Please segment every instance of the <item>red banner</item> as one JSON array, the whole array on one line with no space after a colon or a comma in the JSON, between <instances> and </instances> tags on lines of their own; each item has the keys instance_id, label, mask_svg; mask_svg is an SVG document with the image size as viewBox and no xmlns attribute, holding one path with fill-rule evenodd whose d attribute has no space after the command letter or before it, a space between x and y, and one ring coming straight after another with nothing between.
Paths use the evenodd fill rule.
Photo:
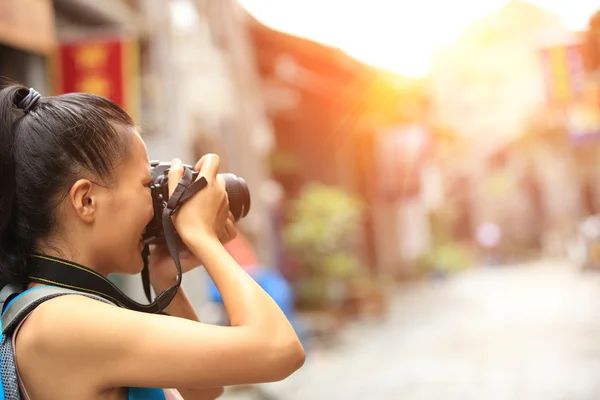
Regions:
<instances>
[{"instance_id":1,"label":"red banner","mask_svg":"<svg viewBox=\"0 0 600 400\"><path fill-rule=\"evenodd\" d=\"M57 55L56 72L56 93L85 92L95 94L109 98L121 106L135 118L137 114L138 101L137 90L137 79L138 71L136 63L137 49L134 43L128 39L118 38L110 38L106 39L89 39L60 44Z\"/></svg>"},{"instance_id":2,"label":"red banner","mask_svg":"<svg viewBox=\"0 0 600 400\"><path fill-rule=\"evenodd\" d=\"M585 73L581 45L577 44L561 45L549 47L542 49L540 53L542 64L542 69L545 83L547 102L552 105L563 106L568 106L580 96L583 88Z\"/></svg>"}]
</instances>

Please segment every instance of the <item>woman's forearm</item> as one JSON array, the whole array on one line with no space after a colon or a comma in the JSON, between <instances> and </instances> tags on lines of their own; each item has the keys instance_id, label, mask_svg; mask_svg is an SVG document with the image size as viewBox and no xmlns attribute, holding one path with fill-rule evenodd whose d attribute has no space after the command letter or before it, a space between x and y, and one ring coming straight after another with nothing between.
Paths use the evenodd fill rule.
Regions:
<instances>
[{"instance_id":1,"label":"woman's forearm","mask_svg":"<svg viewBox=\"0 0 600 400\"><path fill-rule=\"evenodd\" d=\"M272 336L276 332L288 337L295 338L295 332L285 316L273 299L240 267L224 248L218 240L200 236L196 239L189 240L188 246L191 251L201 259L205 268L220 292L232 326L241 326L257 328Z\"/></svg>"},{"instance_id":2,"label":"woman's forearm","mask_svg":"<svg viewBox=\"0 0 600 400\"><path fill-rule=\"evenodd\" d=\"M165 311L171 316L176 317L183 318L195 321L200 322L199 318L196 312L188 298L183 287L180 287L177 293ZM208 387L210 388L192 389L187 389L179 388L176 390L180 393L184 400L213 400L218 398L223 393L224 389L223 387ZM159 293L171 286L175 283L175 277L171 282L164 281L159 281L155 280L152 284L155 293Z\"/></svg>"}]
</instances>

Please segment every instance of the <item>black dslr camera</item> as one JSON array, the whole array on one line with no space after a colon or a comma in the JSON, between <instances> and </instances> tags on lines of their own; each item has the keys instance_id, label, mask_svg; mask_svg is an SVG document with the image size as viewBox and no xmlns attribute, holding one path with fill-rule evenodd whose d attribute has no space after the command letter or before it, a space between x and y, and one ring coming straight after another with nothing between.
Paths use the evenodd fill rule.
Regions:
<instances>
[{"instance_id":1,"label":"black dslr camera","mask_svg":"<svg viewBox=\"0 0 600 400\"><path fill-rule=\"evenodd\" d=\"M152 184L150 185L154 211L154 216L151 222L147 226L143 238L145 244L153 244L164 243L165 239L161 216L169 198L168 183L168 173L170 169L170 162L151 161L152 180ZM226 184L226 191L228 195L229 207L236 221L246 216L250 208L250 193L245 180L231 173L217 174L223 178ZM199 173L191 166L183 164L185 169L190 169L195 181Z\"/></svg>"}]
</instances>

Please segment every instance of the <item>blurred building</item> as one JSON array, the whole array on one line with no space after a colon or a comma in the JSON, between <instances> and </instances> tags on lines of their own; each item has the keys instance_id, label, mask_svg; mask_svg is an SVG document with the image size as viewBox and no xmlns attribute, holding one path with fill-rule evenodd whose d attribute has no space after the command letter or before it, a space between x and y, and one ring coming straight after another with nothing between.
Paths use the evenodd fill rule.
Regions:
<instances>
[{"instance_id":1,"label":"blurred building","mask_svg":"<svg viewBox=\"0 0 600 400\"><path fill-rule=\"evenodd\" d=\"M45 61L52 53L56 45L56 24L52 1L48 0L5 0L0 6L0 75L8 77L35 87L40 91L47 94L48 82Z\"/></svg>"},{"instance_id":2,"label":"blurred building","mask_svg":"<svg viewBox=\"0 0 600 400\"><path fill-rule=\"evenodd\" d=\"M511 1L497 11L478 21L466 30L456 43L440 51L436 56L431 76L431 97L437 118L458 134L465 137L481 150L489 150L500 146L523 133L523 128L532 113L536 112L546 99L543 77L540 73L540 65L538 51L544 37L553 34L558 35L567 33L558 16L539 7L520 1Z\"/></svg>"},{"instance_id":3,"label":"blurred building","mask_svg":"<svg viewBox=\"0 0 600 400\"><path fill-rule=\"evenodd\" d=\"M423 121L424 91L414 81L384 72L361 63L337 49L271 29L256 21L251 26L268 112L275 129L276 143L271 162L274 176L284 186L287 201L295 199L306 184L315 181L341 188L358 196L366 205L361 244L356 250L364 265L374 271L382 272L401 266L408 254L428 245L428 231L425 208L421 207L419 180L421 176L420 162L427 143L427 134L418 128L411 129L416 121ZM410 132L417 132L417 148L412 148L415 142Z\"/></svg>"},{"instance_id":4,"label":"blurred building","mask_svg":"<svg viewBox=\"0 0 600 400\"><path fill-rule=\"evenodd\" d=\"M430 89L435 121L447 126L468 144L471 154L456 165L449 174L459 180L467 178L470 184L466 189L472 206L470 222L471 233L486 221L499 224L504 236L524 245L537 241L537 236L559 231L564 235L568 234L582 214L578 175L571 151L572 145L567 139L554 141L540 132L539 121L558 115L547 109L548 82L545 78L541 50L550 43L567 43L574 36L563 27L557 15L526 2L511 1L495 12L477 22L467 29L457 43L439 52L434 63ZM529 146L525 152L523 136L536 137L537 146Z\"/></svg>"},{"instance_id":5,"label":"blurred building","mask_svg":"<svg viewBox=\"0 0 600 400\"><path fill-rule=\"evenodd\" d=\"M274 176L282 184L287 201L297 198L306 183L316 181L341 188L367 199L372 188L371 181L364 178L372 174L373 129L365 120L361 99L373 77L373 71L339 51L317 43L275 31L254 20L251 30L268 113L275 130L275 148L271 158L271 165ZM366 265L373 266L375 248L372 221L368 218L358 254ZM282 214L284 224L287 216L285 207ZM362 137L362 149L357 145Z\"/></svg>"}]
</instances>

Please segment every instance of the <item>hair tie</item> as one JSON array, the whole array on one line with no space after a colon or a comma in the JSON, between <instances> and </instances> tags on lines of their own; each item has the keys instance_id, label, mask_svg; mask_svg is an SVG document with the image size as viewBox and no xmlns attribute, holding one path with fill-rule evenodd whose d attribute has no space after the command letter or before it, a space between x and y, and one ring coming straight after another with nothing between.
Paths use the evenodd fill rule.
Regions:
<instances>
[{"instance_id":1,"label":"hair tie","mask_svg":"<svg viewBox=\"0 0 600 400\"><path fill-rule=\"evenodd\" d=\"M38 101L41 97L41 94L34 89L30 87L28 94L19 101L17 105L20 108L25 112L28 112L34 108L38 102Z\"/></svg>"}]
</instances>

